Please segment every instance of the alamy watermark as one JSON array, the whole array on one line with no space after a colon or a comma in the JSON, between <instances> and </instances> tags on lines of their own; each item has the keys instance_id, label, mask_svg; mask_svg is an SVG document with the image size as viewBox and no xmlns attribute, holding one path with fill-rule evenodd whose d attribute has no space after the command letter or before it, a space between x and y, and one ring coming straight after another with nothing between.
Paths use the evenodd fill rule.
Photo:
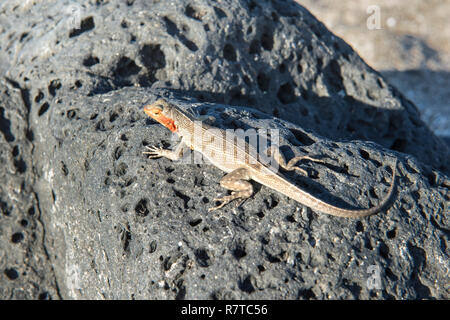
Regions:
<instances>
[{"instance_id":1,"label":"alamy watermark","mask_svg":"<svg viewBox=\"0 0 450 320\"><path fill-rule=\"evenodd\" d=\"M232 163L239 162L256 165L261 164L270 168L273 172L277 172L279 165L277 161L271 156L273 153L273 148L278 148L280 140L279 129L264 129L266 128L255 129L251 128L246 130L240 129L228 129L224 130L216 128L204 129L201 121L194 121L194 129L192 134L184 140L192 143L199 152L195 153L185 151L178 163L187 164L200 164L209 162L205 160L211 158L216 159L220 157L227 163ZM178 139L177 135L173 133L171 141L175 143Z\"/></svg>"},{"instance_id":2,"label":"alamy watermark","mask_svg":"<svg viewBox=\"0 0 450 320\"><path fill-rule=\"evenodd\" d=\"M366 24L368 29L371 30L381 29L381 10L379 6L377 5L372 5L368 6L366 11L369 16L367 19Z\"/></svg>"},{"instance_id":3,"label":"alamy watermark","mask_svg":"<svg viewBox=\"0 0 450 320\"><path fill-rule=\"evenodd\" d=\"M369 265L367 269L367 273L371 274L370 275L367 279L366 284L368 289L371 290L378 290L382 289L381 273L381 269L380 266L376 265Z\"/></svg>"},{"instance_id":4,"label":"alamy watermark","mask_svg":"<svg viewBox=\"0 0 450 320\"><path fill-rule=\"evenodd\" d=\"M366 13L369 15L366 21L366 23L367 29L372 30L378 30L382 29L381 9L380 6L376 5L369 5L366 10ZM392 28L396 26L397 22L396 18L392 16L386 19L384 23L388 26L386 27Z\"/></svg>"},{"instance_id":5,"label":"alamy watermark","mask_svg":"<svg viewBox=\"0 0 450 320\"><path fill-rule=\"evenodd\" d=\"M72 29L79 29L81 26L81 19L83 11L81 5L76 3L70 3L64 10L67 17L68 15L67 24L67 28Z\"/></svg>"}]
</instances>

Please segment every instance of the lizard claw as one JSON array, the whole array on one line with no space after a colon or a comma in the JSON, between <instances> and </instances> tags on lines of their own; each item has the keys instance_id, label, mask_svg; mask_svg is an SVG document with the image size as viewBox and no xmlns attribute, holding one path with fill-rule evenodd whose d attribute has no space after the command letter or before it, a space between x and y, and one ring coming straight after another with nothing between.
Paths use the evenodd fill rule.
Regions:
<instances>
[{"instance_id":1,"label":"lizard claw","mask_svg":"<svg viewBox=\"0 0 450 320\"><path fill-rule=\"evenodd\" d=\"M213 199L213 202L220 202L220 204L215 207L210 208L209 207L208 212L216 210L221 208L235 199L239 197L237 195L236 197L236 192L234 191L230 193L232 194L231 195L222 197L223 198L217 198ZM239 207L242 203L243 201L239 203L237 207Z\"/></svg>"},{"instance_id":2,"label":"lizard claw","mask_svg":"<svg viewBox=\"0 0 450 320\"><path fill-rule=\"evenodd\" d=\"M220 202L220 204L214 207L209 208L208 211L209 212L214 211L221 208L226 205L229 201L228 199L223 199L225 198L227 197L225 197L223 198L217 198L213 199L213 202Z\"/></svg>"},{"instance_id":3,"label":"lizard claw","mask_svg":"<svg viewBox=\"0 0 450 320\"><path fill-rule=\"evenodd\" d=\"M151 146L144 146L150 151L144 151L143 154L147 154L149 155L148 157L149 159L158 158L163 156L163 151L164 151L161 147Z\"/></svg>"},{"instance_id":4,"label":"lizard claw","mask_svg":"<svg viewBox=\"0 0 450 320\"><path fill-rule=\"evenodd\" d=\"M214 211L221 208L230 202L232 201L227 199L224 200L223 198L218 198L220 199L213 199L214 202L221 202L220 204L215 207L210 208L209 207L208 212ZM236 203L236 208L239 208L245 201L245 199L242 199Z\"/></svg>"},{"instance_id":5,"label":"lizard claw","mask_svg":"<svg viewBox=\"0 0 450 320\"><path fill-rule=\"evenodd\" d=\"M226 203L224 201L222 202L218 205L214 207L209 208L208 211L209 212L214 211L223 207ZM213 202L217 202L221 201L221 199L213 199Z\"/></svg>"}]
</instances>

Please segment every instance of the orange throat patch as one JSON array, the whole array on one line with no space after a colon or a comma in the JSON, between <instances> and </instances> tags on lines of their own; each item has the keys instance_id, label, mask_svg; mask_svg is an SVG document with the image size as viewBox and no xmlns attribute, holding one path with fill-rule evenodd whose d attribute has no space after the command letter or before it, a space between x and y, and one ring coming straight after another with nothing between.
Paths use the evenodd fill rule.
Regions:
<instances>
[{"instance_id":1,"label":"orange throat patch","mask_svg":"<svg viewBox=\"0 0 450 320\"><path fill-rule=\"evenodd\" d=\"M153 119L160 123L170 130L170 131L175 132L177 131L177 128L173 119L164 116L163 114L155 115L150 112L146 110L144 110L145 113Z\"/></svg>"},{"instance_id":2,"label":"orange throat patch","mask_svg":"<svg viewBox=\"0 0 450 320\"><path fill-rule=\"evenodd\" d=\"M154 119L156 120L162 124L170 130L170 131L175 132L177 131L177 128L175 124L173 119L168 118L164 116L160 116L160 118L158 119Z\"/></svg>"}]
</instances>

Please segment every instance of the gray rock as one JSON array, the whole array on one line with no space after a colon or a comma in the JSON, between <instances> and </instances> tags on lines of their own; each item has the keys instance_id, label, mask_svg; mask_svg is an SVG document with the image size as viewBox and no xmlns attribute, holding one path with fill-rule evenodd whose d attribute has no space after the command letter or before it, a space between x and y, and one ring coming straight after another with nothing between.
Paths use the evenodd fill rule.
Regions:
<instances>
[{"instance_id":1,"label":"gray rock","mask_svg":"<svg viewBox=\"0 0 450 320\"><path fill-rule=\"evenodd\" d=\"M36 3L10 1L0 4L0 71L6 80L1 96L4 111L0 118L5 148L1 153L7 184L1 189L2 209L17 220L2 216L0 240L7 258L0 275L1 298L35 298L45 292L51 298L220 298L315 298L447 298L448 255L446 251L448 220L449 152L447 146L424 126L414 105L367 65L345 44L297 4L278 1L185 2L115 1L88 3L82 6L72 2ZM159 125L154 125L139 109L145 101L155 99L157 94L165 94L186 106L203 101L204 112L221 113L219 125L233 128L237 125L280 128L295 153L307 152L329 159L329 166L313 165L314 179L292 179L321 198L342 206L368 206L377 202L385 193L391 178L389 166L394 158L400 158L397 193L389 212L358 221L318 215L264 186L239 209L229 208L208 214L212 199L225 192L217 183L223 173L208 165L181 165L165 160L147 160L141 153L145 144L170 143L171 135ZM21 250L11 240L20 219L32 206L36 213ZM380 267L381 289L370 290L367 285L371 264ZM36 262L26 260L27 252L39 261L40 280L26 271ZM17 154L14 136L27 170L17 175ZM37 283L39 288L26 294L16 293L16 288ZM260 110L234 109L226 105L244 105ZM12 268L21 277L11 280Z\"/></svg>"},{"instance_id":2,"label":"gray rock","mask_svg":"<svg viewBox=\"0 0 450 320\"><path fill-rule=\"evenodd\" d=\"M448 226L447 203L449 178L406 155L388 150L373 143L356 141L346 143L329 141L286 121L276 120L253 109L235 109L229 106L199 103L194 100L164 91L156 92L143 89L125 88L101 95L71 99L70 107L57 103L49 112L47 120L37 123L42 151L35 154L45 174L38 188L40 201L49 209L44 219L52 243L65 243L55 252L57 276L63 297L79 298L136 299L172 299L227 298L250 299L407 298L448 298L445 286L448 264L445 242L445 230ZM167 129L147 119L140 108L148 100L153 101L160 95L180 98L175 102L182 107L199 107L200 112L215 116L222 128L272 128L281 130L281 145L292 144L291 153L322 155L329 165L313 165L313 179L297 178L297 183L323 199L344 207L367 207L375 204L386 194L391 178L391 167L395 158L400 159L396 192L392 206L387 211L367 219L351 220L316 214L270 189L263 187L238 210L232 204L220 211L208 213L213 198L227 193L217 184L223 173L209 164L180 164L166 159L150 160L141 155L145 145L168 144L174 141ZM370 290L367 283L369 266L380 269L381 288Z\"/></svg>"},{"instance_id":3,"label":"gray rock","mask_svg":"<svg viewBox=\"0 0 450 320\"><path fill-rule=\"evenodd\" d=\"M33 134L30 130L28 119L28 110L23 103L23 93L11 83L0 79L0 174L1 178L0 189L0 299L41 299L58 298L59 294L52 267L44 241L45 230L41 220L41 208L34 188L35 178L33 152Z\"/></svg>"},{"instance_id":4,"label":"gray rock","mask_svg":"<svg viewBox=\"0 0 450 320\"><path fill-rule=\"evenodd\" d=\"M420 119L417 108L393 87L386 83L382 76L365 64L359 56L343 41L331 33L305 9L292 1L236 1L213 3L206 1L173 1L170 6L164 1L113 1L89 3L82 6L69 2L25 4L13 1L3 4L2 30L0 37L5 57L0 65L11 64L5 74L28 90L33 111L41 115L69 90L83 96L108 92L125 86L168 87L185 91L202 101L249 106L297 124L334 140L369 140L396 151L412 154L420 160L448 174L450 170L448 145L433 135Z\"/></svg>"}]
</instances>

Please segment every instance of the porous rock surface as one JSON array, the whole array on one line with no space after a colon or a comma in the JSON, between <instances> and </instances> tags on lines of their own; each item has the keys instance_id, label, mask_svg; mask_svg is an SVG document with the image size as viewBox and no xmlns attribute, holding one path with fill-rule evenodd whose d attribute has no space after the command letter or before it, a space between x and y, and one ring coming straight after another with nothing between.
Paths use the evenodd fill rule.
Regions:
<instances>
[{"instance_id":1,"label":"porous rock surface","mask_svg":"<svg viewBox=\"0 0 450 320\"><path fill-rule=\"evenodd\" d=\"M332 142L305 131L301 127L271 118L255 111L175 100L183 108L200 106L200 113L210 114L219 119L217 125L226 128L277 128L283 138L281 145L291 145L291 152L321 155L330 165L313 167L318 173L312 181L301 179L296 182L323 199L342 206L365 207L376 204L386 193L391 179L391 167L396 156L400 159L396 192L392 206L388 211L363 220L341 219L315 213L267 188L262 188L238 210L231 205L220 211L208 213L215 197L226 193L217 183L223 174L213 166L174 163L167 159L149 160L141 154L145 145L170 144L172 140L168 130L146 119L139 108L148 100L152 101L165 93L127 88L100 95L72 100L70 106L56 105L49 114L49 122L43 122L39 131L45 133L40 143L47 152L36 153L45 176L39 188L41 201L49 211L45 221L54 243L66 243L62 252L55 251L57 278L66 295L76 298L141 298L162 299L185 298L275 298L394 298L445 297L446 268L445 231L448 222L445 216L448 178L422 165L411 157L387 150L368 142ZM379 291L367 288L368 268L371 264L380 267L382 286Z\"/></svg>"},{"instance_id":2,"label":"porous rock surface","mask_svg":"<svg viewBox=\"0 0 450 320\"><path fill-rule=\"evenodd\" d=\"M28 116L29 112L23 102L23 97L20 90L4 80L0 80L0 181L0 299L44 299L55 298L59 296L54 274L44 243L45 230L41 220L41 209L34 188L36 177L34 170L33 147L33 135L29 128Z\"/></svg>"},{"instance_id":3,"label":"porous rock surface","mask_svg":"<svg viewBox=\"0 0 450 320\"><path fill-rule=\"evenodd\" d=\"M0 67L3 89L1 99L2 176L8 184L2 184L0 234L2 253L0 281L2 298L136 298L166 299L183 298L276 298L448 298L448 221L449 149L424 126L414 105L373 71L345 44L296 3L281 1L173 1L91 1L80 7L72 2L42 3L11 1L0 5ZM167 130L147 119L140 109L144 102L154 100L157 95L167 95L186 107L203 101L204 112L216 115L222 127L273 127L281 130L293 153L307 152L328 159L329 165L314 165L312 180L292 177L299 184L321 198L341 206L364 207L376 204L386 192L391 179L393 158L398 158L398 184L390 210L363 220L340 219L316 213L263 186L238 210L231 205L221 211L207 213L214 197L225 192L217 183L223 173L208 165L181 165L165 159L151 161L142 156L143 146L172 140ZM380 268L381 287L370 289L368 266ZM244 105L260 110L234 109L225 105ZM80 15L79 24L74 18L73 11Z\"/></svg>"}]
</instances>

